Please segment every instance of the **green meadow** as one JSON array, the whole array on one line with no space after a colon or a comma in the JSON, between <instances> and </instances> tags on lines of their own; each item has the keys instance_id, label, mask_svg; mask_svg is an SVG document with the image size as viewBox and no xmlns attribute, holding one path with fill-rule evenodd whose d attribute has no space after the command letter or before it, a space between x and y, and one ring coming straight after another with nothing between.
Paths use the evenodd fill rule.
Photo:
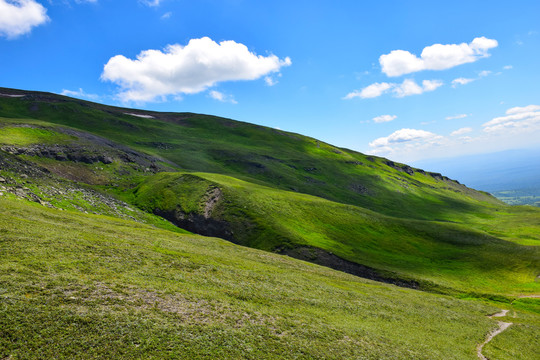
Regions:
<instances>
[{"instance_id":1,"label":"green meadow","mask_svg":"<svg viewBox=\"0 0 540 360\"><path fill-rule=\"evenodd\" d=\"M471 189L442 175L334 146L301 135L218 117L189 113L161 113L112 107L45 93L27 92L23 98L0 97L0 359L184 358L305 359L476 359L476 348L497 325L497 319L514 324L484 347L483 354L491 359L535 359L540 332L540 303L537 297L540 293L540 207L510 206L487 193ZM385 282L408 284L417 290L365 279L336 270L344 263L350 267L366 267ZM511 310L505 318L487 318L501 309ZM144 114L152 118L141 118L126 113ZM0 88L3 94L18 91Z\"/></svg>"},{"instance_id":2,"label":"green meadow","mask_svg":"<svg viewBox=\"0 0 540 360\"><path fill-rule=\"evenodd\" d=\"M0 199L0 276L1 282L0 307L0 355L10 358L208 358L217 357L257 359L266 358L466 359L475 357L475 347L495 324L484 315L497 311L494 306L377 283L286 257L235 245L223 240L192 235L183 235L142 224L114 218L46 208L10 197Z\"/></svg>"}]
</instances>

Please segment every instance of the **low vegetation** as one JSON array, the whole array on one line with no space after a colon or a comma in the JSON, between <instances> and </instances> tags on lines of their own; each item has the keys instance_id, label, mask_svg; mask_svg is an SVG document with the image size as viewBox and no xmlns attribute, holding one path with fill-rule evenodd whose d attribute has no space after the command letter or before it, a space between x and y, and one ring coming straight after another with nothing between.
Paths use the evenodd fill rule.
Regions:
<instances>
[{"instance_id":1,"label":"low vegetation","mask_svg":"<svg viewBox=\"0 0 540 360\"><path fill-rule=\"evenodd\" d=\"M238 246L219 239L177 234L138 223L113 218L52 209L20 200L11 195L0 198L0 279L2 285L0 296L0 357L21 359L38 357L73 358L216 358L319 358L474 359L476 345L495 324L484 316L497 309L492 306L450 298L373 282L282 256Z\"/></svg>"},{"instance_id":2,"label":"low vegetation","mask_svg":"<svg viewBox=\"0 0 540 360\"><path fill-rule=\"evenodd\" d=\"M509 206L489 194L466 187L442 175L330 145L304 136L212 116L187 113L160 113L110 107L51 94L0 89L1 94L25 94L21 97L0 97L0 358L250 358L475 359L476 347L497 324L487 317L502 308L511 310L505 320L514 324L483 347L486 357L501 359L533 359L540 332L540 306L536 297L540 292L540 209L530 206Z\"/></svg>"}]
</instances>

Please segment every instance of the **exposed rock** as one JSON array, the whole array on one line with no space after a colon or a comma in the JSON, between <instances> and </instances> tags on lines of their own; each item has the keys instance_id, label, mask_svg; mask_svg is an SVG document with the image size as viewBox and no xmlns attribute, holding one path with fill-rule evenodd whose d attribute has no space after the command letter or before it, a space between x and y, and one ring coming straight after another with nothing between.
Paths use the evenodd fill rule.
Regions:
<instances>
[{"instance_id":1,"label":"exposed rock","mask_svg":"<svg viewBox=\"0 0 540 360\"><path fill-rule=\"evenodd\" d=\"M385 164L392 168L397 170L400 171L405 172L410 175L413 175L414 173L414 169L407 165L399 165L393 162L388 160L389 161L385 161Z\"/></svg>"},{"instance_id":2,"label":"exposed rock","mask_svg":"<svg viewBox=\"0 0 540 360\"><path fill-rule=\"evenodd\" d=\"M206 236L219 237L230 241L235 242L230 224L226 221L220 220L205 216L205 214L190 213L186 213L178 208L173 211L154 210L155 214L164 218L181 228L192 232L198 234Z\"/></svg>"},{"instance_id":3,"label":"exposed rock","mask_svg":"<svg viewBox=\"0 0 540 360\"><path fill-rule=\"evenodd\" d=\"M313 177L306 176L305 179L306 183L310 183L314 184L325 185L326 183L326 182L312 178Z\"/></svg>"},{"instance_id":4,"label":"exposed rock","mask_svg":"<svg viewBox=\"0 0 540 360\"><path fill-rule=\"evenodd\" d=\"M278 249L276 252L298 259L306 261L348 273L353 275L372 280L396 285L397 286L415 289L421 288L420 287L418 282L411 280L400 279L397 277L392 277L382 274L375 269L370 267L352 262L341 258L331 253L315 247L303 246L291 249Z\"/></svg>"},{"instance_id":5,"label":"exposed rock","mask_svg":"<svg viewBox=\"0 0 540 360\"><path fill-rule=\"evenodd\" d=\"M349 189L356 193L364 195L370 194L368 188L361 184L357 184L351 184L349 187Z\"/></svg>"},{"instance_id":6,"label":"exposed rock","mask_svg":"<svg viewBox=\"0 0 540 360\"><path fill-rule=\"evenodd\" d=\"M206 195L206 198L204 210L204 217L208 219L209 219L213 211L217 204L222 198L222 193L220 189L216 187L216 188L209 190Z\"/></svg>"}]
</instances>

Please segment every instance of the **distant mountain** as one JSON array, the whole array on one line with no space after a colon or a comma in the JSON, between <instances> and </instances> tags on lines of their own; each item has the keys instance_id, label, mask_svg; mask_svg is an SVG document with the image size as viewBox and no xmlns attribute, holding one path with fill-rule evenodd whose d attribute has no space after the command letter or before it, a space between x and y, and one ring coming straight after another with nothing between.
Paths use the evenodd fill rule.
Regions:
<instances>
[{"instance_id":1,"label":"distant mountain","mask_svg":"<svg viewBox=\"0 0 540 360\"><path fill-rule=\"evenodd\" d=\"M421 167L427 170L441 172L473 188L490 192L495 192L509 190L536 189L540 190L540 148L527 149L511 150L486 154L480 154L442 159L434 159L412 162L414 166Z\"/></svg>"}]
</instances>

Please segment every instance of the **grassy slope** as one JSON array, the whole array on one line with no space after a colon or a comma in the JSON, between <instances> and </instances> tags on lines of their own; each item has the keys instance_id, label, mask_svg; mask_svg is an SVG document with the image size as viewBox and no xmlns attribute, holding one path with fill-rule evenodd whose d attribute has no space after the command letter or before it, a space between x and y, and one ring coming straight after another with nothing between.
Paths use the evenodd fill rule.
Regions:
<instances>
[{"instance_id":1,"label":"grassy slope","mask_svg":"<svg viewBox=\"0 0 540 360\"><path fill-rule=\"evenodd\" d=\"M12 116L31 116L94 131L143 150L155 152L193 170L202 169L234 174L251 182L237 181L233 178L208 174L199 175L227 187L232 204L221 210L221 217L238 225L235 230L243 244L271 251L284 246L311 245L332 252L343 258L380 269L396 272L401 276L430 281L443 286L466 291L514 294L538 291L538 284L533 281L538 272L538 242L540 238L540 211L528 208L508 207L490 197L450 181L439 179L417 171L413 175L391 168L380 159L341 149L298 135L225 119L201 115L151 113L160 119L143 119L123 114L128 111L51 95L9 99L0 98L1 114ZM50 130L14 127L24 123L55 126L41 120L3 119L1 141L24 146L34 143L65 143L72 140ZM166 204L155 204L159 199L155 190L141 197L139 193L135 201L142 208L151 211L157 208L173 210L178 205L188 212L194 211L206 189L198 193L192 187L163 191L159 194ZM120 195L143 178L139 175L119 176L114 164L101 167L102 185L112 187ZM359 204L384 214L407 218L437 220L433 223L392 218L363 209L289 192L263 187L253 181L279 188L291 188L347 203ZM44 166L74 167L86 177L90 172L84 164L34 159ZM158 189L157 182L169 187L164 174L146 180L150 187ZM351 190L351 184L361 185L361 194ZM510 241L527 247L516 246L497 239Z\"/></svg>"},{"instance_id":2,"label":"grassy slope","mask_svg":"<svg viewBox=\"0 0 540 360\"><path fill-rule=\"evenodd\" d=\"M474 358L474 347L495 324L482 316L495 310L481 305L368 282L343 274L270 254L238 247L219 240L176 234L125 221L52 210L10 199L0 195L0 357L33 358L37 352L49 356L96 358L121 356L125 358L232 357L257 358L293 357L362 358ZM490 292L523 292L537 289L527 278L538 269L538 251L495 240L485 242L490 235L519 245L536 246L540 235L540 213L527 207L508 207L479 192L417 172L412 176L388 167L381 158L369 158L301 136L208 116L185 114L154 114L175 124L123 115L122 110L79 101L64 103L27 99L0 99L0 115L18 119L0 119L3 124L31 123L49 127L52 122L89 130L143 150L169 158L189 169L222 172L250 182L209 174L196 174L200 179L220 185L235 199L249 205L247 211L231 202L228 215L255 217L270 235L280 233L302 241L371 261L378 267L405 272L449 286L486 289ZM517 300L515 325L486 346L485 355L503 359L534 359L539 332L537 300ZM117 164L106 165L101 173L84 164L30 158L38 163L96 177L95 183L121 191L145 178L136 173L121 177ZM0 142L20 145L68 143L74 139L41 129L13 129L0 128ZM278 190L291 188L341 202L359 204L389 216L454 222L458 224L401 220L363 209ZM88 207L87 200L70 198L61 204L66 208ZM200 209L200 202L184 193L183 206ZM15 179L38 192L43 184L28 184L29 179ZM143 216L143 221L166 227L165 223ZM363 239L360 248L350 237L358 235ZM90 206L87 211L103 212Z\"/></svg>"},{"instance_id":3,"label":"grassy slope","mask_svg":"<svg viewBox=\"0 0 540 360\"><path fill-rule=\"evenodd\" d=\"M151 114L155 119L145 119L124 114L133 110L114 108L50 94L40 94L18 98L0 98L0 116L19 119L30 118L68 126L98 134L140 150L159 155L174 162L185 170L219 173L281 189L298 191L340 202L362 206L384 214L410 218L452 221L462 218L461 214L480 212L486 203L499 204L498 200L486 194L469 189L454 182L436 179L429 175L416 172L411 175L388 166L385 159L368 156L346 149L339 149L311 138L278 130L211 116L185 113L172 114L136 111L140 113ZM10 93L8 89L0 89L4 93Z\"/></svg>"},{"instance_id":4,"label":"grassy slope","mask_svg":"<svg viewBox=\"0 0 540 360\"><path fill-rule=\"evenodd\" d=\"M484 317L496 309L482 304L449 298L372 282L289 258L238 246L222 240L191 235L182 235L119 219L51 209L3 195L0 199L0 357L25 359L34 357L77 358L263 358L474 359L476 345L496 323Z\"/></svg>"},{"instance_id":5,"label":"grassy slope","mask_svg":"<svg viewBox=\"0 0 540 360\"><path fill-rule=\"evenodd\" d=\"M172 211L178 208L187 213L203 213L205 194L210 189L218 187L223 191L223 198L211 216L231 223L238 242L253 247L273 251L284 246L295 247L299 245L318 247L350 261L397 273L399 277L432 282L441 286L468 292L515 294L540 292L540 284L534 281L538 270L539 245L538 224L531 224L507 233L507 238L519 243L526 232L531 238L529 247L509 241L503 241L481 230L471 230L469 225L444 222L414 221L390 217L357 207L338 203L304 194L282 191L246 182L224 175L200 173L185 174L179 173L161 173L148 178L134 190L134 203L150 212L156 209ZM505 217L509 225L513 223L520 224L521 214L509 213ZM475 226L482 227L496 219L494 214ZM493 228L491 232L499 232L500 228ZM540 217L537 211L536 220Z\"/></svg>"},{"instance_id":6,"label":"grassy slope","mask_svg":"<svg viewBox=\"0 0 540 360\"><path fill-rule=\"evenodd\" d=\"M513 303L513 308L509 315L498 320L506 322L511 322L512 324L506 331L496 337L489 343L484 348L483 354L490 359L505 360L526 359L526 360L538 358L538 344L540 344L540 299L521 299Z\"/></svg>"}]
</instances>

